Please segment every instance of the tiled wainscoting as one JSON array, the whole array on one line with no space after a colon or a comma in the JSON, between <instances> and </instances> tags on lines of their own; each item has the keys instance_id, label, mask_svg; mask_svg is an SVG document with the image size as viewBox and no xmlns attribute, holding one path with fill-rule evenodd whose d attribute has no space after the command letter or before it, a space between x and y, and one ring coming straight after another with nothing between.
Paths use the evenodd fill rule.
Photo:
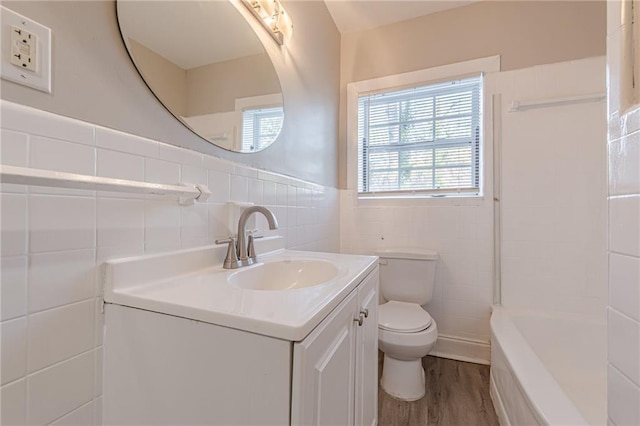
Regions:
<instances>
[{"instance_id":1,"label":"tiled wainscoting","mask_svg":"<svg viewBox=\"0 0 640 426\"><path fill-rule=\"evenodd\" d=\"M475 198L417 200L406 202L395 200L359 200L355 191L343 190L341 194L341 247L343 252L350 253L372 254L381 249L413 247L437 251L439 255L433 299L426 308L436 321L438 328L438 344L431 354L450 358L485 363L489 362L489 342L490 338L489 321L493 299L493 209L491 197Z\"/></svg>"},{"instance_id":2,"label":"tiled wainscoting","mask_svg":"<svg viewBox=\"0 0 640 426\"><path fill-rule=\"evenodd\" d=\"M631 23L622 26L623 16L631 17L631 2L609 1L607 12L608 19L607 32L607 65L609 77L608 97L609 107L609 141L608 146L609 164L609 279L608 339L607 402L608 421L610 425L640 425L640 108L636 105L630 108L629 90L625 78L631 74L630 53L631 43L624 43L632 32Z\"/></svg>"},{"instance_id":3,"label":"tiled wainscoting","mask_svg":"<svg viewBox=\"0 0 640 426\"><path fill-rule=\"evenodd\" d=\"M339 199L338 190L251 168L180 148L3 101L1 105L1 164L157 183L173 184L180 182L207 184L213 193L208 202L182 208L174 199L79 190L3 185L1 189L2 264L1 323L2 347L1 374L2 424L101 424L102 364L102 318L100 300L100 266L106 259L166 251L210 244L235 232L229 228L227 201L250 202L272 208L278 219L281 229L272 232L285 237L287 247L306 250L339 251ZM257 220L257 226L263 229L264 220Z\"/></svg>"}]
</instances>

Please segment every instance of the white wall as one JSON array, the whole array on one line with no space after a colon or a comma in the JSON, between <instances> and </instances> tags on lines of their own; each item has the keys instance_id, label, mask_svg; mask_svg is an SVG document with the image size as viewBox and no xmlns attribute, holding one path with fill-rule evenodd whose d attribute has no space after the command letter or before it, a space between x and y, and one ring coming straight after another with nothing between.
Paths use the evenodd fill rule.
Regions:
<instances>
[{"instance_id":1,"label":"white wall","mask_svg":"<svg viewBox=\"0 0 640 426\"><path fill-rule=\"evenodd\" d=\"M292 1L283 3L295 26L293 37L282 48L274 41L239 0L233 0L260 38L273 62L281 83L286 115L281 134L276 142L263 151L249 155L225 151L197 136L184 126L161 105L140 77L128 55L118 29L115 0L87 1L18 1L2 0L2 5L28 17L52 29L52 74L53 94L48 94L0 79L0 95L2 99L134 134L255 167L307 180L324 185L337 187L337 152L340 64L340 35L323 1Z\"/></svg>"},{"instance_id":2,"label":"white wall","mask_svg":"<svg viewBox=\"0 0 640 426\"><path fill-rule=\"evenodd\" d=\"M346 253L373 253L381 248L412 247L436 250L439 254L433 300L425 307L438 323L440 341L435 353L448 357L488 361L489 319L494 298L494 265L493 138L501 141L502 187L501 201L502 255L501 261L502 301L503 305L576 312L604 314L606 303L606 210L605 103L601 102L512 113L507 112L511 101L600 93L605 91L605 62L603 56L506 72L488 73L485 78L485 137L483 142L484 194L483 198L468 198L396 200L358 200L354 190L341 190L341 248ZM502 111L493 111L494 96L496 106L502 98ZM493 136L492 120L502 124Z\"/></svg>"},{"instance_id":3,"label":"white wall","mask_svg":"<svg viewBox=\"0 0 640 426\"><path fill-rule=\"evenodd\" d=\"M272 231L284 236L288 248L329 251L338 251L338 190L250 168L213 157L115 131L103 127L2 101L1 164L160 183L192 182L208 184L214 194L206 204L182 207L172 200L114 193L21 186L3 184L1 188L1 354L1 424L100 424L102 353L102 315L100 311L100 266L107 259L212 244L214 239L229 236L225 203L229 201L250 201L272 208L280 223L280 230Z\"/></svg>"},{"instance_id":4,"label":"white wall","mask_svg":"<svg viewBox=\"0 0 640 426\"><path fill-rule=\"evenodd\" d=\"M502 304L507 306L605 315L607 275L606 234L607 213L606 196L606 103L602 101L509 112L512 101L540 100L605 93L605 58L598 57L505 72L487 78L491 90L501 95L502 110L501 114L502 130L496 137L501 141L500 204L501 228L501 272Z\"/></svg>"},{"instance_id":5,"label":"white wall","mask_svg":"<svg viewBox=\"0 0 640 426\"><path fill-rule=\"evenodd\" d=\"M632 56L627 53L631 43L622 43L631 28L630 24L622 25L622 15L630 16L631 2L608 1L607 43L609 140L609 296L608 323L608 420L611 425L640 425L640 110L637 99L633 102L630 95L629 85ZM640 67L637 57L633 66Z\"/></svg>"}]
</instances>

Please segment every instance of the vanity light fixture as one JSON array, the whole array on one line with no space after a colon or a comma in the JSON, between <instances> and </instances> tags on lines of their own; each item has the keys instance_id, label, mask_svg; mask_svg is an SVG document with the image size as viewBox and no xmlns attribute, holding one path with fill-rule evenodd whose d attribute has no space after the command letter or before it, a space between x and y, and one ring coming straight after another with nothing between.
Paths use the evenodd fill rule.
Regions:
<instances>
[{"instance_id":1,"label":"vanity light fixture","mask_svg":"<svg viewBox=\"0 0 640 426\"><path fill-rule=\"evenodd\" d=\"M283 45L285 40L291 37L293 26L290 17L283 7L279 0L242 0L242 2L266 29L278 44Z\"/></svg>"}]
</instances>

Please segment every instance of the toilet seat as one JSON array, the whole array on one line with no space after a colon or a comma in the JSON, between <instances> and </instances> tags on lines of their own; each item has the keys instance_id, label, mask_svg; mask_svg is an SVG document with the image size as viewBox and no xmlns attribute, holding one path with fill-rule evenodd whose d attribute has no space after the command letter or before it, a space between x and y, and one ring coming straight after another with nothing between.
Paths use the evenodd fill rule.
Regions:
<instances>
[{"instance_id":1,"label":"toilet seat","mask_svg":"<svg viewBox=\"0 0 640 426\"><path fill-rule=\"evenodd\" d=\"M390 301L378 307L378 320L380 329L402 333L415 333L426 329L432 324L433 320L429 314L417 304L397 301Z\"/></svg>"}]
</instances>

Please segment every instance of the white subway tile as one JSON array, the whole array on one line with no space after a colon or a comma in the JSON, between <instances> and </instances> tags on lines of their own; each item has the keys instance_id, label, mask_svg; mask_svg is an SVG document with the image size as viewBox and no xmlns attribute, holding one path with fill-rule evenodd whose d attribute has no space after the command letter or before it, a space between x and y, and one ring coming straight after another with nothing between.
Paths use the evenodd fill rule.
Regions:
<instances>
[{"instance_id":1,"label":"white subway tile","mask_svg":"<svg viewBox=\"0 0 640 426\"><path fill-rule=\"evenodd\" d=\"M103 391L103 364L104 350L103 346L98 346L95 351L95 367L94 390L94 397L98 397L102 395Z\"/></svg>"},{"instance_id":2,"label":"white subway tile","mask_svg":"<svg viewBox=\"0 0 640 426\"><path fill-rule=\"evenodd\" d=\"M94 406L93 402L90 402L77 409L59 419L50 424L52 425L59 426L90 426L94 424Z\"/></svg>"},{"instance_id":3,"label":"white subway tile","mask_svg":"<svg viewBox=\"0 0 640 426\"><path fill-rule=\"evenodd\" d=\"M163 143L159 143L159 158L165 160L187 165L199 167L203 167L203 155L194 151L179 147L168 145Z\"/></svg>"},{"instance_id":4,"label":"white subway tile","mask_svg":"<svg viewBox=\"0 0 640 426\"><path fill-rule=\"evenodd\" d=\"M29 357L28 362L28 371L33 372L84 352L94 347L94 316L95 300L90 300L73 304L31 315L29 319L28 344Z\"/></svg>"},{"instance_id":5,"label":"white subway tile","mask_svg":"<svg viewBox=\"0 0 640 426\"><path fill-rule=\"evenodd\" d=\"M2 230L0 244L0 249L3 256L15 256L27 253L27 199L25 195L11 194L0 194L0 226Z\"/></svg>"},{"instance_id":6,"label":"white subway tile","mask_svg":"<svg viewBox=\"0 0 640 426\"><path fill-rule=\"evenodd\" d=\"M92 298L95 292L94 286L96 261L96 253L94 249L55 252L32 255L29 262L28 289L29 312L36 312L51 308Z\"/></svg>"},{"instance_id":7,"label":"white subway tile","mask_svg":"<svg viewBox=\"0 0 640 426\"><path fill-rule=\"evenodd\" d=\"M207 155L203 155L203 166L210 171L217 171L229 174L233 173L234 169L234 163L229 161Z\"/></svg>"},{"instance_id":8,"label":"white subway tile","mask_svg":"<svg viewBox=\"0 0 640 426\"><path fill-rule=\"evenodd\" d=\"M144 181L144 158L140 156L102 149L97 149L97 175L99 176L120 179L139 181Z\"/></svg>"},{"instance_id":9,"label":"white subway tile","mask_svg":"<svg viewBox=\"0 0 640 426\"><path fill-rule=\"evenodd\" d=\"M27 349L27 319L24 317L0 323L1 350L0 354L1 360L0 364L1 384L3 385L23 377L26 373Z\"/></svg>"},{"instance_id":10,"label":"white subway tile","mask_svg":"<svg viewBox=\"0 0 640 426\"><path fill-rule=\"evenodd\" d=\"M28 377L27 416L27 424L47 424L91 401L93 396L94 362L94 355L91 351L39 372Z\"/></svg>"},{"instance_id":11,"label":"white subway tile","mask_svg":"<svg viewBox=\"0 0 640 426\"><path fill-rule=\"evenodd\" d=\"M30 154L29 166L33 168L85 175L91 176L95 176L95 147L38 136L32 136L30 140L29 152ZM30 186L30 192L34 193L68 195L93 196L94 192L89 190L67 189L54 187L34 186Z\"/></svg>"},{"instance_id":12,"label":"white subway tile","mask_svg":"<svg viewBox=\"0 0 640 426\"><path fill-rule=\"evenodd\" d=\"M95 198L29 195L29 248L31 253L64 250L91 248L95 246Z\"/></svg>"},{"instance_id":13,"label":"white subway tile","mask_svg":"<svg viewBox=\"0 0 640 426\"><path fill-rule=\"evenodd\" d=\"M229 173L220 171L210 170L208 172L208 186L212 194L209 199L210 202L215 203L227 203L230 199L230 177Z\"/></svg>"},{"instance_id":14,"label":"white subway tile","mask_svg":"<svg viewBox=\"0 0 640 426\"><path fill-rule=\"evenodd\" d=\"M640 257L640 195L610 198L609 205L609 220L610 224L609 229L610 236L609 243L609 250L613 252Z\"/></svg>"},{"instance_id":15,"label":"white subway tile","mask_svg":"<svg viewBox=\"0 0 640 426\"><path fill-rule=\"evenodd\" d=\"M122 152L152 158L158 158L159 152L158 143L155 141L126 133L98 126L96 126L95 133L96 146L100 148L104 148L109 150Z\"/></svg>"},{"instance_id":16,"label":"white subway tile","mask_svg":"<svg viewBox=\"0 0 640 426\"><path fill-rule=\"evenodd\" d=\"M95 346L99 346L103 345L104 337L104 319L103 304L103 300L100 296L95 299L95 314L94 318L95 324Z\"/></svg>"},{"instance_id":17,"label":"white subway tile","mask_svg":"<svg viewBox=\"0 0 640 426\"><path fill-rule=\"evenodd\" d=\"M0 423L3 425L26 425L26 380L20 380L1 387L0 390L0 406L3 408L0 411Z\"/></svg>"},{"instance_id":18,"label":"white subway tile","mask_svg":"<svg viewBox=\"0 0 640 426\"><path fill-rule=\"evenodd\" d=\"M95 148L80 144L39 136L32 136L30 141L29 160L29 166L33 168L72 173L87 175L95 175Z\"/></svg>"},{"instance_id":19,"label":"white subway tile","mask_svg":"<svg viewBox=\"0 0 640 426\"><path fill-rule=\"evenodd\" d=\"M196 204L181 209L181 239L184 241L193 240L202 241L200 240L208 241L208 206L204 204ZM181 247L186 247L183 243ZM191 248L193 245L189 245Z\"/></svg>"},{"instance_id":20,"label":"white subway tile","mask_svg":"<svg viewBox=\"0 0 640 426\"><path fill-rule=\"evenodd\" d=\"M236 163L234 169L234 174L239 176L243 176L249 178L257 178L258 176L258 171L255 169L247 167L244 166Z\"/></svg>"},{"instance_id":21,"label":"white subway tile","mask_svg":"<svg viewBox=\"0 0 640 426\"><path fill-rule=\"evenodd\" d=\"M634 382L636 386L640 386L640 323L621 314L610 308L608 311L607 333L608 341L608 361L624 374L629 379Z\"/></svg>"},{"instance_id":22,"label":"white subway tile","mask_svg":"<svg viewBox=\"0 0 640 426\"><path fill-rule=\"evenodd\" d=\"M209 245L209 241L207 237L203 236L204 237L186 238L181 239L181 248L183 249L187 249L205 246Z\"/></svg>"},{"instance_id":23,"label":"white subway tile","mask_svg":"<svg viewBox=\"0 0 640 426\"><path fill-rule=\"evenodd\" d=\"M208 213L209 221L208 225L209 233L209 240L213 241L217 239L221 239L226 238L234 234L237 231L229 229L228 212L228 207L223 204L210 204L208 207Z\"/></svg>"},{"instance_id":24,"label":"white subway tile","mask_svg":"<svg viewBox=\"0 0 640 426\"><path fill-rule=\"evenodd\" d=\"M199 166L181 165L181 178L180 182L184 183L197 184L207 184L207 170Z\"/></svg>"},{"instance_id":25,"label":"white subway tile","mask_svg":"<svg viewBox=\"0 0 640 426\"><path fill-rule=\"evenodd\" d=\"M640 193L640 131L609 143L609 186L611 195L637 194Z\"/></svg>"},{"instance_id":26,"label":"white subway tile","mask_svg":"<svg viewBox=\"0 0 640 426\"><path fill-rule=\"evenodd\" d=\"M609 365L607 372L607 412L610 419L614 421L616 425L636 425L640 424L640 389L635 385L615 368Z\"/></svg>"},{"instance_id":27,"label":"white subway tile","mask_svg":"<svg viewBox=\"0 0 640 426\"><path fill-rule=\"evenodd\" d=\"M1 164L6 165L22 167L28 167L28 134L2 129L0 131L0 138L2 143L0 145L0 158Z\"/></svg>"},{"instance_id":28,"label":"white subway tile","mask_svg":"<svg viewBox=\"0 0 640 426\"><path fill-rule=\"evenodd\" d=\"M0 164L19 167L28 167L28 134L2 129L0 131ZM26 192L26 185L21 185L0 183L0 191L4 193L9 192L23 193Z\"/></svg>"},{"instance_id":29,"label":"white subway tile","mask_svg":"<svg viewBox=\"0 0 640 426\"><path fill-rule=\"evenodd\" d=\"M2 117L2 127L35 135L40 135L68 141L90 145L94 145L94 126L84 122L9 102L3 101L1 105Z\"/></svg>"},{"instance_id":30,"label":"white subway tile","mask_svg":"<svg viewBox=\"0 0 640 426\"><path fill-rule=\"evenodd\" d=\"M263 199L264 205L269 206L273 206L277 205L277 199L276 184L277 183L265 180L263 183Z\"/></svg>"},{"instance_id":31,"label":"white subway tile","mask_svg":"<svg viewBox=\"0 0 640 426\"><path fill-rule=\"evenodd\" d=\"M1 262L0 273L0 300L1 304L0 309L1 321L18 317L26 314L27 310L27 257L3 257L0 261Z\"/></svg>"},{"instance_id":32,"label":"white subway tile","mask_svg":"<svg viewBox=\"0 0 640 426\"><path fill-rule=\"evenodd\" d=\"M150 249L154 251L158 248L167 249L179 249L180 243L181 208L185 208L178 205L175 201L159 200L145 200L144 230L145 248L146 253Z\"/></svg>"},{"instance_id":33,"label":"white subway tile","mask_svg":"<svg viewBox=\"0 0 640 426\"><path fill-rule=\"evenodd\" d=\"M94 425L97 426L102 426L103 423L102 418L102 397L95 399L93 403L94 407Z\"/></svg>"},{"instance_id":34,"label":"white subway tile","mask_svg":"<svg viewBox=\"0 0 640 426\"><path fill-rule=\"evenodd\" d=\"M288 196L288 186L282 183L277 183L276 192L276 201L277 205L282 206L287 206Z\"/></svg>"},{"instance_id":35,"label":"white subway tile","mask_svg":"<svg viewBox=\"0 0 640 426\"><path fill-rule=\"evenodd\" d=\"M119 246L140 246L144 244L144 231L145 205L144 200L123 199L109 198L97 198L97 243L98 247Z\"/></svg>"},{"instance_id":36,"label":"white subway tile","mask_svg":"<svg viewBox=\"0 0 640 426\"><path fill-rule=\"evenodd\" d=\"M237 202L249 202L248 191L248 178L244 176L232 175L230 182L230 200Z\"/></svg>"},{"instance_id":37,"label":"white subway tile","mask_svg":"<svg viewBox=\"0 0 640 426\"><path fill-rule=\"evenodd\" d=\"M176 163L150 158L144 158L144 173L146 182L162 184L175 185L180 182L180 166Z\"/></svg>"},{"instance_id":38,"label":"white subway tile","mask_svg":"<svg viewBox=\"0 0 640 426\"><path fill-rule=\"evenodd\" d=\"M248 184L248 197L249 201L257 205L263 205L263 181L257 180L259 179L250 178Z\"/></svg>"},{"instance_id":39,"label":"white subway tile","mask_svg":"<svg viewBox=\"0 0 640 426\"><path fill-rule=\"evenodd\" d=\"M640 258L611 253L609 259L609 303L611 307L630 317L637 321L640 321Z\"/></svg>"},{"instance_id":40,"label":"white subway tile","mask_svg":"<svg viewBox=\"0 0 640 426\"><path fill-rule=\"evenodd\" d=\"M287 190L287 200L286 202L289 207L300 207L302 206L298 204L297 200L297 196L298 188L292 185L288 185Z\"/></svg>"}]
</instances>

